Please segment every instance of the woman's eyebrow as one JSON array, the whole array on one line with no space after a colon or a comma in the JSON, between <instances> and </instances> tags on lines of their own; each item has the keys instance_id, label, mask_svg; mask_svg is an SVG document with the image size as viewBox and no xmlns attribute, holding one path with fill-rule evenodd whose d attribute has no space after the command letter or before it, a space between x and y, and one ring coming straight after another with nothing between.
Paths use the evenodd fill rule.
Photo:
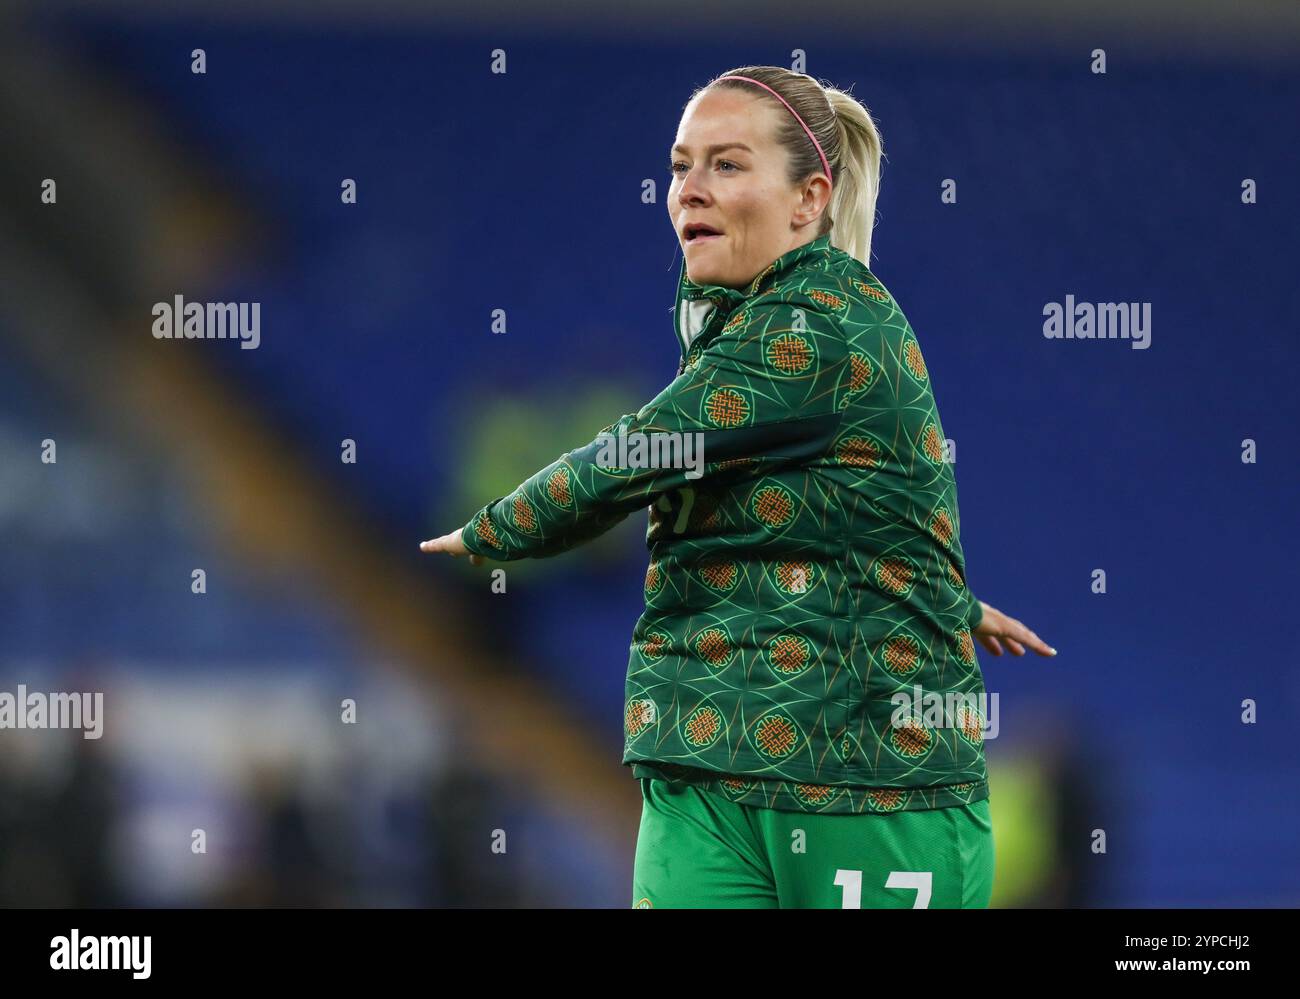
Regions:
<instances>
[{"instance_id":1,"label":"woman's eyebrow","mask_svg":"<svg viewBox=\"0 0 1300 999\"><path fill-rule=\"evenodd\" d=\"M715 154L720 151L731 148L739 148L751 153L754 151L747 145L740 142L729 142L715 144L707 147L706 153L710 155ZM684 152L690 152L687 148L681 144L675 144L670 151L670 155L679 151Z\"/></svg>"}]
</instances>

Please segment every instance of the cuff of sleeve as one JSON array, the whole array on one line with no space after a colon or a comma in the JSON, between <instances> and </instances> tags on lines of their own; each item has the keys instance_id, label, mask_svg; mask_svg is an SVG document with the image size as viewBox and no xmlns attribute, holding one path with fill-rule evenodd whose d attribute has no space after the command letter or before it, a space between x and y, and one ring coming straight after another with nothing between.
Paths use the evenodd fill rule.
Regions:
<instances>
[{"instance_id":1,"label":"cuff of sleeve","mask_svg":"<svg viewBox=\"0 0 1300 999\"><path fill-rule=\"evenodd\" d=\"M492 558L494 554L479 538L476 526L482 518L487 518L487 507L475 514L461 529L461 541L468 552L472 554Z\"/></svg>"},{"instance_id":2,"label":"cuff of sleeve","mask_svg":"<svg viewBox=\"0 0 1300 999\"><path fill-rule=\"evenodd\" d=\"M976 630L982 621L983 615L983 608L979 601L972 595L973 608L968 619L969 626L972 631Z\"/></svg>"}]
</instances>

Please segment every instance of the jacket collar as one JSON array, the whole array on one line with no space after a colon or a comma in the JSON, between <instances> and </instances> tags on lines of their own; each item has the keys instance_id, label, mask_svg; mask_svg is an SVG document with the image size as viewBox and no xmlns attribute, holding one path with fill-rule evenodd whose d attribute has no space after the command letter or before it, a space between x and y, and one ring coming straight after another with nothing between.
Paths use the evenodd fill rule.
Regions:
<instances>
[{"instance_id":1,"label":"jacket collar","mask_svg":"<svg viewBox=\"0 0 1300 999\"><path fill-rule=\"evenodd\" d=\"M687 276L684 256L680 265L678 287L674 312L675 327L684 360L687 351L714 315L729 313L741 302L762 293L798 267L813 259L818 259L832 252L829 234L825 234L787 252L771 263L742 289L694 282Z\"/></svg>"}]
</instances>

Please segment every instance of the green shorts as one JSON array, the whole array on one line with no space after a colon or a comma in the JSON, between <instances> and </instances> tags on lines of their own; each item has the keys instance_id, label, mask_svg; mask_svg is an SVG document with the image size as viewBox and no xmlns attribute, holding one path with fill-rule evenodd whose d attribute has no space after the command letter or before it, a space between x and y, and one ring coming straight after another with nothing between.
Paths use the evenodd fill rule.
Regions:
<instances>
[{"instance_id":1,"label":"green shorts","mask_svg":"<svg viewBox=\"0 0 1300 999\"><path fill-rule=\"evenodd\" d=\"M994 846L988 799L957 806L880 814L815 814L748 806L681 782L641 778L643 805L633 870L633 908L987 908L992 893Z\"/></svg>"}]
</instances>

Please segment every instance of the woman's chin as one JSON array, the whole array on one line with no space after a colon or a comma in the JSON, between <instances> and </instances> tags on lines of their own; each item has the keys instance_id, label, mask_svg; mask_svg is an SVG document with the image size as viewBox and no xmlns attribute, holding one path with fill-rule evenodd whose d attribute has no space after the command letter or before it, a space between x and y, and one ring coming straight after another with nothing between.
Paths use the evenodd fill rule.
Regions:
<instances>
[{"instance_id":1,"label":"woman's chin","mask_svg":"<svg viewBox=\"0 0 1300 999\"><path fill-rule=\"evenodd\" d=\"M708 266L697 260L692 263L688 258L686 270L687 276L692 282L699 284L718 284L721 276L716 266Z\"/></svg>"}]
</instances>

